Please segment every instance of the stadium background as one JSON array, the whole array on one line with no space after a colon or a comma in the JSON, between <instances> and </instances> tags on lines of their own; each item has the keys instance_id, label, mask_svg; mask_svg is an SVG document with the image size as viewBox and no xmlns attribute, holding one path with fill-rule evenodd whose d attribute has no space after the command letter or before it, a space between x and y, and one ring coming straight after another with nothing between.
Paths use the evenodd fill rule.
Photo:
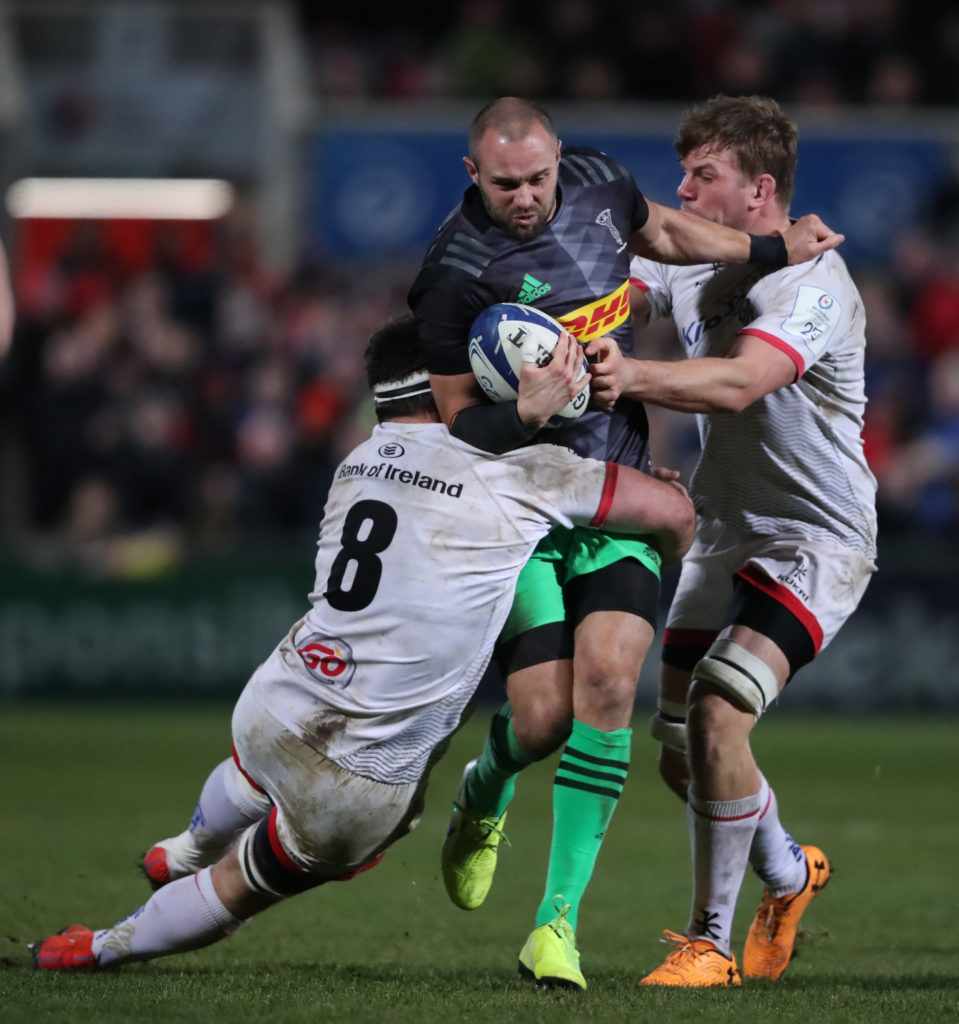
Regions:
<instances>
[{"instance_id":1,"label":"stadium background","mask_svg":"<svg viewBox=\"0 0 959 1024\"><path fill-rule=\"evenodd\" d=\"M218 178L235 189L230 211L213 220L24 217L8 197L0 227L11 261L19 311L13 347L0 366L0 699L12 702L50 694L230 697L306 604L316 526L334 465L373 422L362 376L362 348L371 328L405 306L405 292L429 236L468 182L460 161L471 116L489 96L516 92L544 100L566 141L597 145L627 162L650 198L671 204L678 178L671 138L685 105L720 91L774 94L800 124L800 160L794 213L816 211L849 238L843 250L866 301L868 322L868 456L880 482L880 570L858 614L782 703L819 708L959 710L956 575L959 559L959 9L904 0L639 4L580 0L514 5L494 0L396 5L394 13L360 3L332 17L323 3L6 0L0 8L0 194L25 177ZM691 423L678 415L652 415L656 460L688 469L696 447ZM651 703L657 666L651 657L637 699ZM651 344L665 358L677 353L664 331Z\"/></svg>"}]
</instances>

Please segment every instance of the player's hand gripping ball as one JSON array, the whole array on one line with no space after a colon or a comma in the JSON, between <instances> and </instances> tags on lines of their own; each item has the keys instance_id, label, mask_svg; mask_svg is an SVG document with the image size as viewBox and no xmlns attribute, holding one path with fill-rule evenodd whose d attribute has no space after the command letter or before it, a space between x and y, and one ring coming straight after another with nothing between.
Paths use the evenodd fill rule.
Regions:
<instances>
[{"instance_id":1,"label":"player's hand gripping ball","mask_svg":"<svg viewBox=\"0 0 959 1024\"><path fill-rule=\"evenodd\" d=\"M539 367L548 364L563 328L557 320L536 308L517 303L504 302L491 305L474 320L470 333L469 356L472 369L484 393L494 402L515 401L518 396L520 372L523 362L535 362ZM555 427L580 417L589 404L589 388L588 383L577 396L548 421L547 425ZM588 362L583 354L581 371L577 377L578 382L588 375Z\"/></svg>"}]
</instances>

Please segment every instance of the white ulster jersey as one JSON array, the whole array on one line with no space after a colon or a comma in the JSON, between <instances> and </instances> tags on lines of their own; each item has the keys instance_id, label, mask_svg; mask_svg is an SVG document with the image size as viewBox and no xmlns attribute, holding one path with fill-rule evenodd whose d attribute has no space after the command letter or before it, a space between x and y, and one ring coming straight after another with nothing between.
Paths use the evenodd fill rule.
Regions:
<instances>
[{"instance_id":1,"label":"white ulster jersey","mask_svg":"<svg viewBox=\"0 0 959 1024\"><path fill-rule=\"evenodd\" d=\"M689 486L698 514L759 535L797 535L840 544L873 559L876 545L875 482L863 455L865 317L862 301L841 257L831 250L809 262L775 271L744 265L711 264L682 267L666 266L636 256L631 263L631 280L647 290L652 319L672 315L687 357L724 357L740 332L758 336L790 356L798 370L796 382L762 397L740 413L697 414L702 452Z\"/></svg>"},{"instance_id":2,"label":"white ulster jersey","mask_svg":"<svg viewBox=\"0 0 959 1024\"><path fill-rule=\"evenodd\" d=\"M615 485L615 468L547 443L500 455L484 453L451 437L443 424L384 423L338 467L328 498L318 544L312 607L250 681L272 716L336 762L361 775L391 783L418 780L433 748L455 729L482 676L511 604L517 576L535 546L553 525L601 524Z\"/></svg>"}]
</instances>

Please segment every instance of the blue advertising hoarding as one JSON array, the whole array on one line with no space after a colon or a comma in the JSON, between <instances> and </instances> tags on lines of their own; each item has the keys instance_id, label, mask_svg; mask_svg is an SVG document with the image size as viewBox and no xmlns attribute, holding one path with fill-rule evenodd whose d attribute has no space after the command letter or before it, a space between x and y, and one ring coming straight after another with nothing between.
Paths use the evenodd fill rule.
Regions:
<instances>
[{"instance_id":1,"label":"blue advertising hoarding","mask_svg":"<svg viewBox=\"0 0 959 1024\"><path fill-rule=\"evenodd\" d=\"M419 256L444 217L460 200L469 180L461 159L466 151L466 131L338 124L315 132L308 146L309 228L313 250L328 259L360 260ZM819 137L806 132L800 139L800 161L792 210L795 215L814 211L847 236L843 252L849 262L883 263L898 232L922 215L929 200L953 175L949 146L941 138ZM675 206L680 171L670 132L560 131L567 144L594 146L617 157L629 168L646 195L659 202Z\"/></svg>"}]
</instances>

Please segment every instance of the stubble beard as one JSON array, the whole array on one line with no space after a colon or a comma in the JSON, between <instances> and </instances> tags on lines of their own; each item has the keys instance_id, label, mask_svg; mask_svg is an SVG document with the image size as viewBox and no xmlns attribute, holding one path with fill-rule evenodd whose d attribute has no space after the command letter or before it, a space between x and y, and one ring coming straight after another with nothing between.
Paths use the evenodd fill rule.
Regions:
<instances>
[{"instance_id":1,"label":"stubble beard","mask_svg":"<svg viewBox=\"0 0 959 1024\"><path fill-rule=\"evenodd\" d=\"M544 232L556 210L556 199L555 194L548 214L544 215L539 213L539 207L536 211L538 215L536 220L529 224L518 224L509 218L501 215L494 209L485 193L480 190L483 203L490 220L499 228L518 241L528 241L534 239Z\"/></svg>"}]
</instances>

